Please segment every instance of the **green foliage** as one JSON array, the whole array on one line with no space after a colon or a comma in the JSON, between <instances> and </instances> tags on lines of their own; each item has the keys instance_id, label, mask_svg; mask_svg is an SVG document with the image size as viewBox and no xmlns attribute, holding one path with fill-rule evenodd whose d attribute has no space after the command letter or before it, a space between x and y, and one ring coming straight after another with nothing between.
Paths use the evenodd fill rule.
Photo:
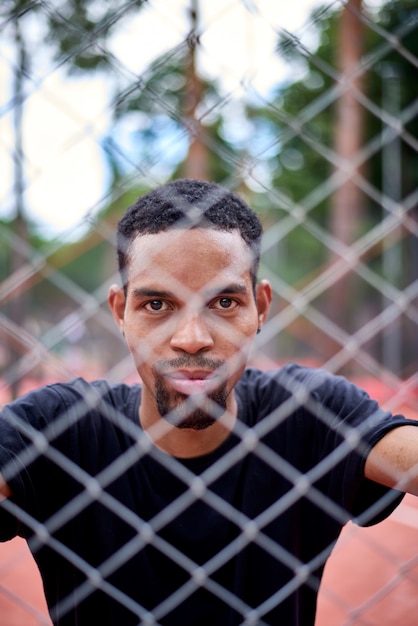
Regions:
<instances>
[{"instance_id":1,"label":"green foliage","mask_svg":"<svg viewBox=\"0 0 418 626\"><path fill-rule=\"evenodd\" d=\"M310 40L316 40L316 45L309 50L289 33L278 40L277 51L292 67L297 79L277 89L270 103L264 108L249 111L253 120L267 120L274 131L275 150L270 150L268 163L276 196L283 198L280 207L284 216L294 213L296 206L306 211L306 222L295 228L286 238L287 262L279 266L279 273L290 282L315 268L319 269L326 260L326 252L321 241L314 242L307 223L310 218L326 231L330 215L332 191L326 187L326 182L333 172L334 162L332 155L335 124L335 90L339 76L337 67L339 11L319 7L311 16ZM387 69L398 78L401 116L405 119L402 143L402 197L406 197L418 188L418 118L413 108L417 96L418 38L418 8L415 0L393 0L384 4L378 14L369 16L364 29L364 76L365 110L364 143L367 154L363 174L378 194L382 189L382 146L380 137L385 128L381 119L388 107L383 91ZM372 197L367 197L363 223L358 225L359 235L382 219L382 206Z\"/></svg>"},{"instance_id":2,"label":"green foliage","mask_svg":"<svg viewBox=\"0 0 418 626\"><path fill-rule=\"evenodd\" d=\"M133 140L133 160L144 168L151 167L155 164L157 155L161 155L162 166L171 171L170 177L181 176L184 164L187 159L191 138L187 130L188 124L196 121L199 125L199 141L205 146L210 179L217 181L224 179L230 172L231 161L236 160L236 150L224 136L223 129L225 121L224 112L225 103L216 82L194 75L193 53L187 40L181 45L158 58L151 64L137 82L128 86L127 90L119 94L114 108L116 127L121 126L128 120ZM193 80L199 81L198 88L194 89ZM167 149L170 140L172 145Z\"/></svg>"},{"instance_id":3,"label":"green foliage","mask_svg":"<svg viewBox=\"0 0 418 626\"><path fill-rule=\"evenodd\" d=\"M61 64L65 64L66 71L70 73L90 71L109 66L109 54L106 49L106 41L119 21L132 12L138 11L142 6L145 0L128 0L124 2L117 0L108 0L101 2L94 0L57 0L52 3L44 3L37 0L5 0L0 3L0 18L9 21L19 20L36 15L39 25L46 33L45 42L50 45L53 52L54 59Z\"/></svg>"},{"instance_id":4,"label":"green foliage","mask_svg":"<svg viewBox=\"0 0 418 626\"><path fill-rule=\"evenodd\" d=\"M320 270L326 260L326 251L322 242L316 238L309 227L308 220L327 231L331 199L325 183L334 169L330 152L333 147L335 118L333 90L337 83L338 13L328 7L315 9L311 19L310 39L317 42L309 48L290 35L282 36L276 50L294 70L295 80L279 86L268 104L264 108L247 107L241 112L244 121L250 120L254 130L252 137L237 142L228 132L228 100L221 95L217 83L200 78L199 102L190 102L190 74L191 52L190 41L186 41L176 49L157 59L137 81L124 86L114 101L114 126L106 148L115 183L119 183L125 173L111 142L122 153L125 146L118 144L118 130L128 119L132 134L131 166L139 165L144 169L167 157L166 142L168 137L175 138L177 153L166 165L167 177L181 175L190 140L185 129L186 113L195 103L202 126L201 138L207 149L210 177L220 182L239 174L240 163L248 156L260 159L270 176L275 209L266 209L255 193L251 199L256 207L260 204L266 223L277 223L295 214L295 207L306 211L306 218L286 236L286 261L276 268L279 274L291 283L297 282L314 270ZM6 21L36 13L46 26L46 41L54 51L55 59L72 72L81 72L110 67L106 43L120 19L140 9L145 0L125 1L65 0L49 3L27 0L4 0L0 5L0 17ZM406 110L416 99L416 66L410 60L418 57L417 14L416 0L394 0L384 3L379 14L370 17L370 24L365 26L364 61L367 67L365 90L372 107L366 111L365 146L382 133L382 118L375 112L382 106L382 70L390 65L400 75L401 109ZM415 143L406 139L402 143L403 196L417 189L418 156ZM382 186L382 157L380 148L371 152L364 175L378 191ZM363 228L367 228L381 218L381 208L369 197ZM412 139L418 136L418 117L412 113L405 121L404 128ZM91 288L91 281L74 265L72 270L87 288ZM85 266L94 269L100 265L98 258L91 259ZM118 213L118 207L113 202L108 211ZM123 209L130 203L122 201ZM388 44L388 32L392 38Z\"/></svg>"},{"instance_id":5,"label":"green foliage","mask_svg":"<svg viewBox=\"0 0 418 626\"><path fill-rule=\"evenodd\" d=\"M390 46L376 34L375 39L375 46L379 45L385 50L379 63L373 65L369 73L368 88L368 95L372 101L381 105L384 111L390 111L390 103L383 90L386 81L393 81L393 87L396 91L395 98L399 98L399 111L403 112L402 117L405 121L401 122L405 132L402 142L402 197L406 198L411 193L418 188L418 154L416 141L418 137L418 117L412 108L416 105L417 91L418 61L418 6L415 0L393 0L384 4L379 15L379 23L391 36ZM370 163L372 180L380 187L379 182L382 178L382 170L381 151ZM382 121L371 113L368 117L367 129L369 138L375 136L382 131Z\"/></svg>"}]
</instances>

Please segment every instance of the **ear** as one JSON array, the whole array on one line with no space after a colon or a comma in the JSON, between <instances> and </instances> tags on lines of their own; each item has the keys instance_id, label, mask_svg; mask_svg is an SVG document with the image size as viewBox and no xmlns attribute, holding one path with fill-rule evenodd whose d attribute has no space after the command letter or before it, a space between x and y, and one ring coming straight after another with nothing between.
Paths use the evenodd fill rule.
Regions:
<instances>
[{"instance_id":1,"label":"ear","mask_svg":"<svg viewBox=\"0 0 418 626\"><path fill-rule=\"evenodd\" d=\"M124 324L125 302L125 296L124 292L122 288L115 284L110 287L108 295L108 303L112 313L115 322L123 336L124 334Z\"/></svg>"},{"instance_id":2,"label":"ear","mask_svg":"<svg viewBox=\"0 0 418 626\"><path fill-rule=\"evenodd\" d=\"M272 291L270 283L266 280L263 280L256 284L256 300L258 316L258 325L260 330L263 325L268 317L272 300Z\"/></svg>"}]
</instances>

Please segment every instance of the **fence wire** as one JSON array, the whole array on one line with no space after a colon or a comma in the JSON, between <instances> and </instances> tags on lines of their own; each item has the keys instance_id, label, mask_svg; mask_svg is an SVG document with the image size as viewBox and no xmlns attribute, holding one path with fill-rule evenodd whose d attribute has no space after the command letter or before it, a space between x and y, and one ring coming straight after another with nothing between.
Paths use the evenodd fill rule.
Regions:
<instances>
[{"instance_id":1,"label":"fence wire","mask_svg":"<svg viewBox=\"0 0 418 626\"><path fill-rule=\"evenodd\" d=\"M2 197L0 264L0 393L2 405L40 385L77 378L135 382L132 362L107 306L109 285L119 281L115 251L115 226L125 209L137 196L173 177L210 178L243 195L260 216L264 227L260 277L269 279L273 289L273 310L258 339L250 363L266 370L294 360L347 376L378 399L385 409L418 418L418 5L406 0L368 4L355 1L314 4L303 20L292 21L293 11L281 11L270 2L139 2L55 2L43 0L7 2L0 7L0 71L4 86L0 102ZM43 454L57 470L57 476L69 475L81 489L43 524L6 499L1 506L20 517L31 533L30 547L35 553L46 545L83 575L74 595L50 607L56 621L99 589L143 624L163 624L182 602L202 587L240 616L242 624L266 624L270 613L302 585L317 589L319 570L328 557L328 549L304 562L271 538L269 528L276 518L303 498L341 524L348 522L347 512L323 493L317 483L352 451L361 448L361 428L338 431L340 445L318 465L303 472L264 443L269 432L304 406L333 431L335 414L313 403L310 388L290 377L283 382L290 398L257 427L237 426L238 444L200 474L153 448L148 438L117 408L89 394L39 434L11 414L5 414L31 442L18 461L27 466ZM418 577L416 553L395 542L418 529L416 505L409 501L399 508L383 540L369 530L358 536L349 524L329 563L337 573L323 580L317 626L414 623ZM60 452L52 443L93 408L136 444L93 475ZM289 489L270 507L251 518L218 495L216 484L250 453L289 482ZM174 591L150 612L112 582L115 573L148 545L186 573ZM292 576L256 607L220 583L215 574L252 543L290 570ZM129 527L129 541L99 563L86 561L57 538L65 527L94 501ZM120 502L111 485L148 455L183 486L166 507L145 520ZM237 529L234 538L203 563L169 541L163 529L197 504L202 510L214 512ZM10 582L15 563L6 556L0 560L0 601L11 614L19 610L25 624L49 624L47 614ZM356 593L346 579L359 577L358 571L338 571L339 549L345 559L356 541L360 563L378 583ZM54 139L56 113L65 133ZM4 470L6 476L16 471L12 462ZM41 214L46 205L52 206L49 216Z\"/></svg>"}]
</instances>

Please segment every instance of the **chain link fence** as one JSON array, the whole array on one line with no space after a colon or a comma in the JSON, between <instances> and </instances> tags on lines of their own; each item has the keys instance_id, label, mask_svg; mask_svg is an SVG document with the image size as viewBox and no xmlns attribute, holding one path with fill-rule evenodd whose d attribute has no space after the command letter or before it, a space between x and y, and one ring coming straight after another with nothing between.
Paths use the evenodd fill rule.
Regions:
<instances>
[{"instance_id":1,"label":"chain link fence","mask_svg":"<svg viewBox=\"0 0 418 626\"><path fill-rule=\"evenodd\" d=\"M134 382L133 365L106 304L109 285L118 281L114 232L117 221L134 198L172 177L210 178L241 194L259 214L265 228L260 275L271 282L274 294L272 315L257 340L251 363L265 370L294 360L347 376L375 397L388 410L415 418L418 414L418 80L418 6L405 0L365 5L358 1L306 6L280 12L273 2L235 1L229 3L185 2L55 2L5 2L0 9L2 38L0 64L4 87L0 104L3 221L1 225L0 397L2 403L46 383L82 378ZM57 467L57 476L68 473L84 488L42 526L26 515L23 523L32 531L31 550L47 544L85 576L77 590L78 603L98 588L132 612L140 624L158 624L201 586L242 616L242 624L264 624L264 616L303 583L317 585L315 574L326 555L301 563L264 531L279 512L304 496L339 520L343 514L312 484L338 460L330 456L325 464L304 475L261 443L264 433L242 428L240 444L199 476L185 466L155 455L162 469L175 474L185 490L150 520L139 519L106 489L150 451L146 438L95 476L76 466L51 446L56 430L34 438L21 463L45 453ZM414 544L418 523L415 501L406 499L391 519L370 530L347 527L330 560L320 592L318 624L414 624L418 570ZM216 495L216 484L249 451L290 481L291 489L270 511L251 520ZM215 572L251 540L293 571L294 578L254 609L216 581ZM132 531L131 541L94 567L58 542L54 532L70 523L76 513L97 499ZM148 543L186 573L185 581L151 614L109 582L130 557ZM164 539L164 527L199 501L239 529L235 539L202 565ZM0 548L0 603L10 618L2 624L49 624L45 610L29 592L38 584L35 577L22 587L12 581L22 553ZM102 406L103 417L131 435L131 426L117 410ZM293 398L277 419L284 420L296 405L306 402L304 391L288 384ZM88 397L77 408L75 419L81 419L90 406ZM71 598L52 609L63 617L71 606ZM65 428L65 415L55 428ZM347 437L345 446L358 445Z\"/></svg>"}]
</instances>

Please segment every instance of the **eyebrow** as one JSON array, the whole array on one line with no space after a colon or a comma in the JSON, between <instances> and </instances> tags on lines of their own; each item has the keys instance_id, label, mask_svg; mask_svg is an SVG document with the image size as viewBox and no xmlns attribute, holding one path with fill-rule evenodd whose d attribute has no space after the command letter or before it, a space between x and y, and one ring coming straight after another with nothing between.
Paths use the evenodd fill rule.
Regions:
<instances>
[{"instance_id":1,"label":"eyebrow","mask_svg":"<svg viewBox=\"0 0 418 626\"><path fill-rule=\"evenodd\" d=\"M212 297L222 293L227 293L233 295L245 295L248 291L247 286L243 283L232 283L219 288L215 288L209 291L208 296Z\"/></svg>"},{"instance_id":2,"label":"eyebrow","mask_svg":"<svg viewBox=\"0 0 418 626\"><path fill-rule=\"evenodd\" d=\"M131 293L135 299L147 298L149 297L165 299L175 297L173 292L154 289L148 288L134 288Z\"/></svg>"},{"instance_id":3,"label":"eyebrow","mask_svg":"<svg viewBox=\"0 0 418 626\"><path fill-rule=\"evenodd\" d=\"M136 288L132 289L132 296L136 299L147 298L170 299L179 297L170 291L143 287L141 288ZM247 286L243 283L232 283L221 287L209 290L207 293L201 293L202 297L211 298L223 293L227 293L233 295L244 295L248 293Z\"/></svg>"}]
</instances>

